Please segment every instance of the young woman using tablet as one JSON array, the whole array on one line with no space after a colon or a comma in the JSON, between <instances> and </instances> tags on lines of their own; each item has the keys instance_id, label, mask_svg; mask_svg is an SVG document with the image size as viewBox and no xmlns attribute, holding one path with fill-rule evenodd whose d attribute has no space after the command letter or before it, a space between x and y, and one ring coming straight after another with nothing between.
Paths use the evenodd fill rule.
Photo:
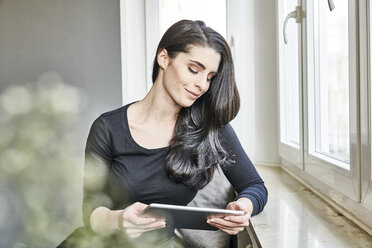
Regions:
<instances>
[{"instance_id":1,"label":"young woman using tablet","mask_svg":"<svg viewBox=\"0 0 372 248\"><path fill-rule=\"evenodd\" d=\"M217 167L220 166L238 194L235 200L227 205L227 209L244 211L246 215L209 218L208 223L229 234L236 234L246 227L251 216L260 213L267 202L267 191L262 180L241 146L237 137L229 123L238 113L240 103L238 91L235 83L233 62L228 44L221 35L200 21L182 20L171 26L166 32L159 43L153 65L153 86L146 96L141 100L103 114L94 121L87 140L84 191L83 213L85 225L99 235L127 236L134 243L146 240L153 246L171 247L174 228L163 220L140 216L141 211L150 203L158 203L178 205L187 205L194 197L198 191L210 182Z\"/></svg>"}]
</instances>

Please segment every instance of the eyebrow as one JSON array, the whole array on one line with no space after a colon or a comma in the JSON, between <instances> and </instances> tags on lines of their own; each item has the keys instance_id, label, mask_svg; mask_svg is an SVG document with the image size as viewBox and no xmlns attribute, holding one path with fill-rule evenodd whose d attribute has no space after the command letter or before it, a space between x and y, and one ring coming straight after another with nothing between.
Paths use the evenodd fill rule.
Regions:
<instances>
[{"instance_id":1,"label":"eyebrow","mask_svg":"<svg viewBox=\"0 0 372 248\"><path fill-rule=\"evenodd\" d=\"M206 69L205 65L204 65L198 61L192 60L188 60L190 61L197 64L204 70ZM218 73L214 71L210 72L215 74Z\"/></svg>"}]
</instances>

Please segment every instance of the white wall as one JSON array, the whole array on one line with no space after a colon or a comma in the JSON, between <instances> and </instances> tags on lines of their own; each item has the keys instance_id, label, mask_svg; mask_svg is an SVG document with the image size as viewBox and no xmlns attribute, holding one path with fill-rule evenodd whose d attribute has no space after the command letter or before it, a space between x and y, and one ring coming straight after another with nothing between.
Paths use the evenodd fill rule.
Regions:
<instances>
[{"instance_id":1,"label":"white wall","mask_svg":"<svg viewBox=\"0 0 372 248\"><path fill-rule=\"evenodd\" d=\"M255 154L257 162L268 163L280 163L280 159L278 153L278 141L279 137L278 128L278 121L279 115L277 111L277 75L276 30L276 6L273 0L262 0L258 1L254 1L254 10L255 16L254 20L255 54L255 105L256 113L255 117L256 125Z\"/></svg>"},{"instance_id":2,"label":"white wall","mask_svg":"<svg viewBox=\"0 0 372 248\"><path fill-rule=\"evenodd\" d=\"M275 8L275 4L268 0L253 1L237 0L228 0L228 41L231 42L231 36L234 40L234 44L233 48L237 82L241 97L241 110L233 124L234 128L237 133L244 148L254 163L262 163L277 164L281 161L278 155L278 133L277 96L276 47L275 42L276 32L275 17L276 13Z\"/></svg>"}]
</instances>

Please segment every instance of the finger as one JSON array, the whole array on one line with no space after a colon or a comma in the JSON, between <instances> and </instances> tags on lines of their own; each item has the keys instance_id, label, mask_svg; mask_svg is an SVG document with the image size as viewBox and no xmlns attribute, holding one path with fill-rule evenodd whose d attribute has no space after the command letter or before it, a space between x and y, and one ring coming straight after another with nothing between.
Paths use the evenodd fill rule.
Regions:
<instances>
[{"instance_id":1,"label":"finger","mask_svg":"<svg viewBox=\"0 0 372 248\"><path fill-rule=\"evenodd\" d=\"M229 226L216 223L207 223L213 226L220 227L228 229L239 228L245 228L248 226L244 225L239 225Z\"/></svg>"},{"instance_id":2,"label":"finger","mask_svg":"<svg viewBox=\"0 0 372 248\"><path fill-rule=\"evenodd\" d=\"M148 218L155 219L157 221L166 221L165 218L155 216L144 214L140 214L142 215L137 215L138 217L143 218Z\"/></svg>"},{"instance_id":3,"label":"finger","mask_svg":"<svg viewBox=\"0 0 372 248\"><path fill-rule=\"evenodd\" d=\"M230 202L227 206L226 208L232 210L243 210L244 208L243 204L239 203L241 202L233 201L235 202Z\"/></svg>"},{"instance_id":4,"label":"finger","mask_svg":"<svg viewBox=\"0 0 372 248\"><path fill-rule=\"evenodd\" d=\"M212 225L214 226L222 231L223 231L231 235L233 235L237 234L245 229L243 228L245 227L243 227L227 228L223 226L221 226L217 224L214 224L216 225Z\"/></svg>"},{"instance_id":5,"label":"finger","mask_svg":"<svg viewBox=\"0 0 372 248\"><path fill-rule=\"evenodd\" d=\"M244 212L245 214L249 214L249 211L243 203L236 201L232 202L231 202L227 205L226 209L231 210L245 211Z\"/></svg>"},{"instance_id":6,"label":"finger","mask_svg":"<svg viewBox=\"0 0 372 248\"><path fill-rule=\"evenodd\" d=\"M124 222L123 225L124 228L134 228L145 229L157 227L161 227L166 225L166 222L162 220L158 221L159 220L155 220L155 222L152 222L144 224L138 224L128 221Z\"/></svg>"},{"instance_id":7,"label":"finger","mask_svg":"<svg viewBox=\"0 0 372 248\"><path fill-rule=\"evenodd\" d=\"M244 223L248 222L249 218L250 220L250 215L246 214L248 215L239 216L233 215L226 216L223 218L224 220L236 223Z\"/></svg>"},{"instance_id":8,"label":"finger","mask_svg":"<svg viewBox=\"0 0 372 248\"><path fill-rule=\"evenodd\" d=\"M144 225L138 225L137 227L141 229L147 229L158 228L162 228L166 226L166 222L164 221L158 221L156 222Z\"/></svg>"},{"instance_id":9,"label":"finger","mask_svg":"<svg viewBox=\"0 0 372 248\"><path fill-rule=\"evenodd\" d=\"M134 202L136 203L132 204L134 209L139 212L143 211L148 205L140 202Z\"/></svg>"},{"instance_id":10,"label":"finger","mask_svg":"<svg viewBox=\"0 0 372 248\"><path fill-rule=\"evenodd\" d=\"M156 218L150 217L140 217L135 214L130 214L132 215L128 215L126 219L130 222L134 224L135 225L145 225L157 222L158 220Z\"/></svg>"},{"instance_id":11,"label":"finger","mask_svg":"<svg viewBox=\"0 0 372 248\"><path fill-rule=\"evenodd\" d=\"M227 209L233 210L244 211L245 214L251 214L251 213L253 209L253 205L250 200L249 199L247 204L245 204L239 201L230 202L227 207ZM251 209L249 206L249 205L252 205Z\"/></svg>"},{"instance_id":12,"label":"finger","mask_svg":"<svg viewBox=\"0 0 372 248\"><path fill-rule=\"evenodd\" d=\"M248 220L243 222L239 222L239 223L227 221L223 219L219 218L214 218L207 220L207 223L210 224L216 224L227 227L231 228L238 227L244 227L248 226L249 223Z\"/></svg>"}]
</instances>

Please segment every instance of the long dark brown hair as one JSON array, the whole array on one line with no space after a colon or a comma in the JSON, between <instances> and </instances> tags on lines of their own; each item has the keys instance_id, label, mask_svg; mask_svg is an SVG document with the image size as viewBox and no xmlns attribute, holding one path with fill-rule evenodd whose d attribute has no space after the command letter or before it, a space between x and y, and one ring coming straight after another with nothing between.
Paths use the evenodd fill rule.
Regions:
<instances>
[{"instance_id":1,"label":"long dark brown hair","mask_svg":"<svg viewBox=\"0 0 372 248\"><path fill-rule=\"evenodd\" d=\"M186 108L182 108L178 114L174 135L171 141L169 154L166 159L166 168L169 176L177 182L183 183L196 189L203 188L212 178L217 165L224 166L229 166L234 162L231 156L222 144L219 134L219 130L230 122L237 115L240 105L240 100L235 81L234 68L231 52L227 43L224 37L201 21L182 20L172 25L165 33L158 46L156 55L160 52L161 48L166 50L170 58L174 58L181 52L187 53L190 45L198 45L212 48L220 54L221 58L217 73L213 78L210 84L208 91L194 102L192 106ZM152 79L154 83L159 73L159 65L155 56L153 67Z\"/></svg>"}]
</instances>

